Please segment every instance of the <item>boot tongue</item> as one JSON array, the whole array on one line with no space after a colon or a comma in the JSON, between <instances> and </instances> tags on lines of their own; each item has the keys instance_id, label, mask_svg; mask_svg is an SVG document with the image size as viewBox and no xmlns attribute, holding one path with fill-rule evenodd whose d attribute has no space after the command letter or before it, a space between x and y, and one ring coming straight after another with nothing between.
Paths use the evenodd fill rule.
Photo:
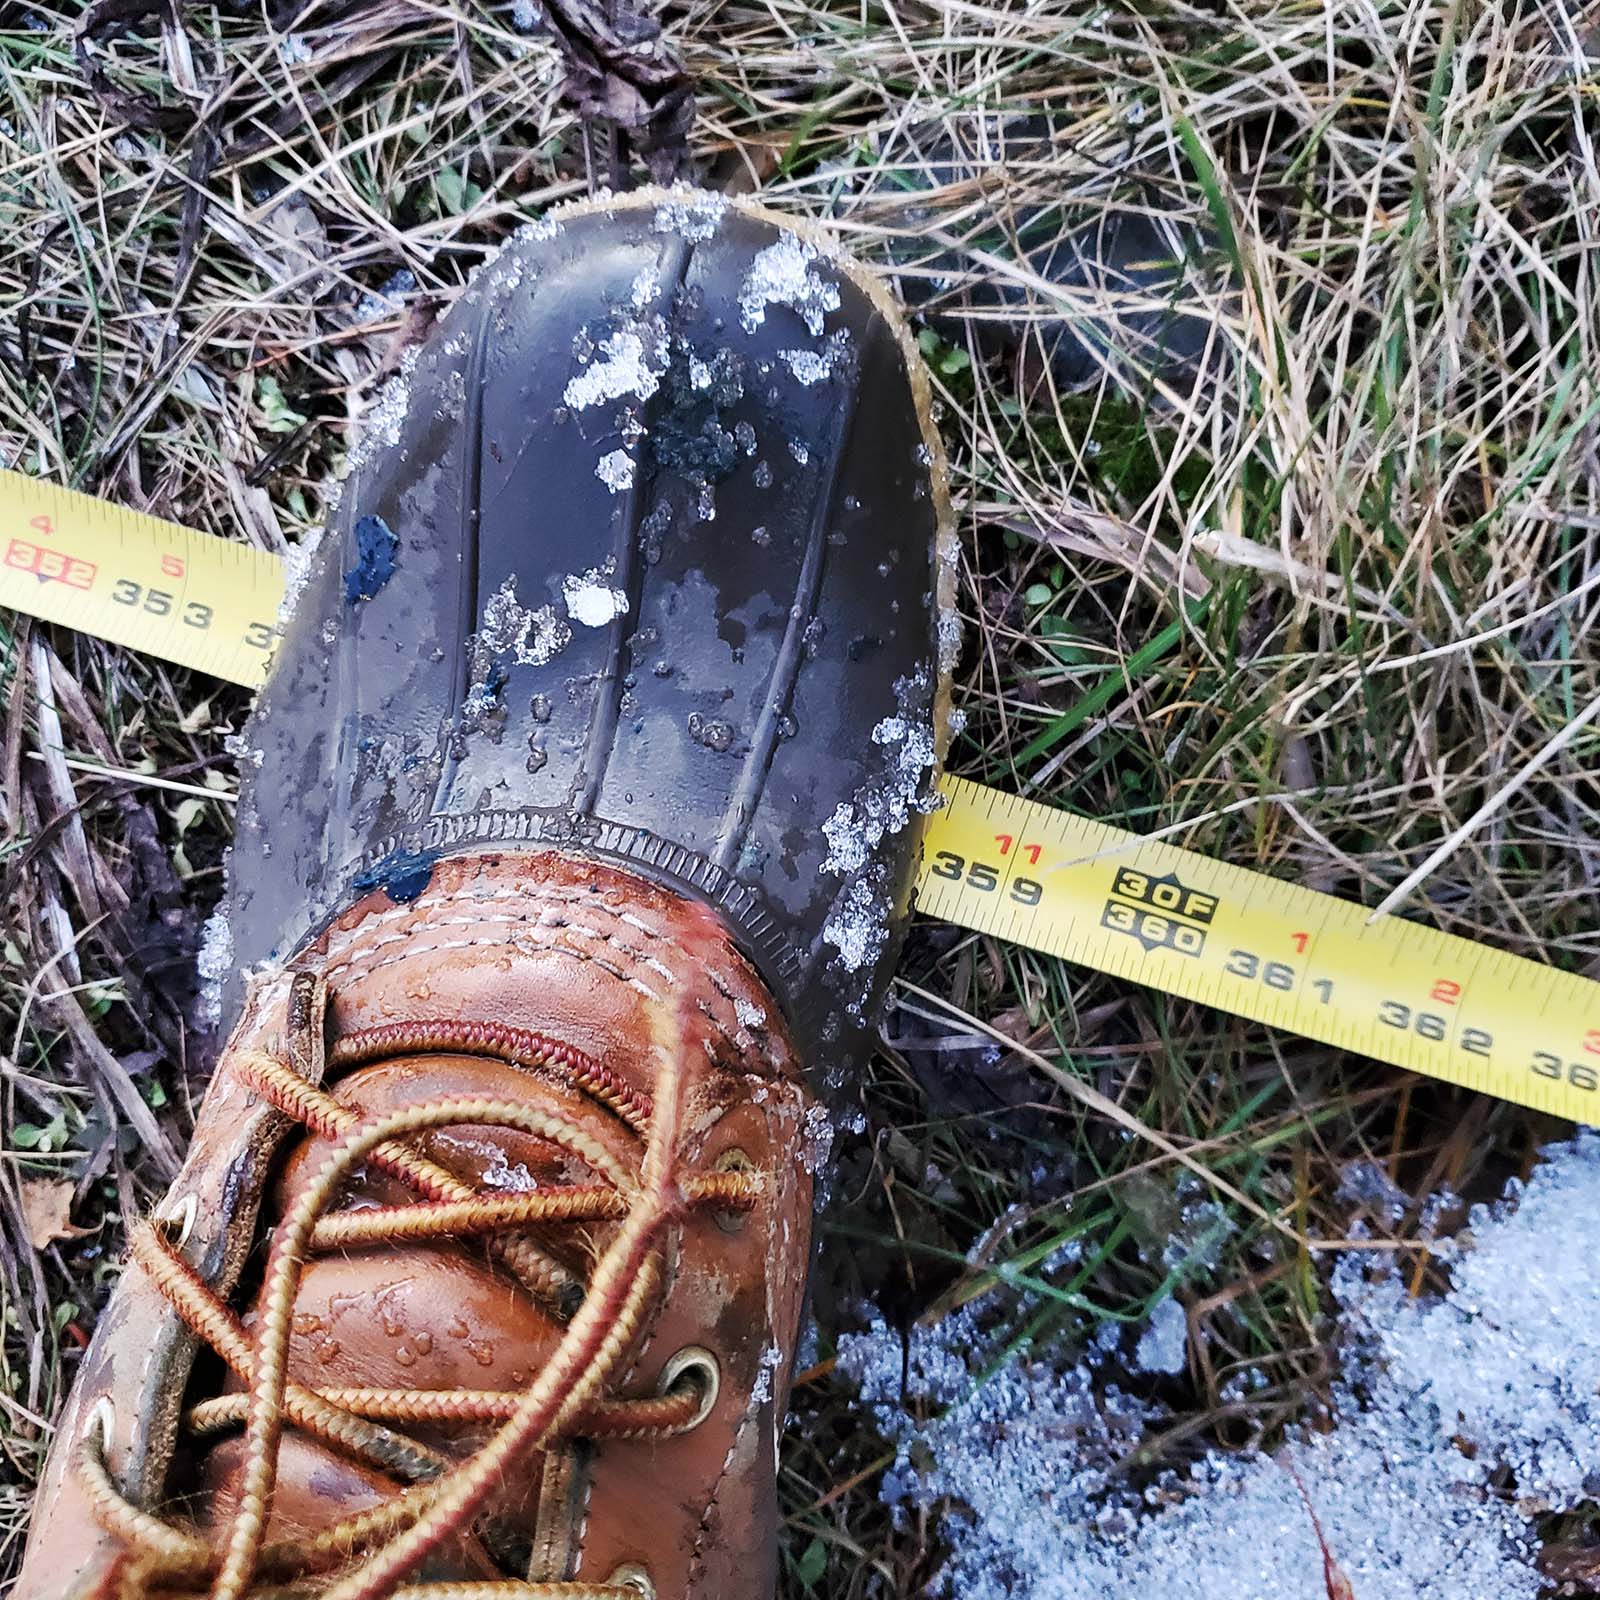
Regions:
<instances>
[{"instance_id":1,"label":"boot tongue","mask_svg":"<svg viewBox=\"0 0 1600 1600\"><path fill-rule=\"evenodd\" d=\"M555 1078L484 1056L457 1054L407 1055L355 1070L331 1088L332 1097L362 1120L438 1101L465 1098L487 1098L534 1105L599 1141L611 1158L629 1172L637 1171L642 1152L637 1138L604 1109ZM601 1181L586 1164L553 1141L514 1128L463 1124L425 1133L407 1143L472 1188L486 1193L529 1192ZM336 1210L412 1204L425 1197L372 1163L353 1169L341 1187ZM282 1216L332 1153L333 1142L310 1134L291 1149L273 1193L274 1214Z\"/></svg>"},{"instance_id":2,"label":"boot tongue","mask_svg":"<svg viewBox=\"0 0 1600 1600\"><path fill-rule=\"evenodd\" d=\"M303 1270L295 1299L288 1353L289 1380L322 1391L352 1388L519 1393L531 1384L563 1335L564 1324L554 1309L528 1290L480 1238L422 1243L380 1243L315 1255ZM362 1120L441 1100L473 1098L531 1104L578 1128L629 1173L638 1171L641 1152L637 1138L607 1110L557 1080L486 1057L444 1053L406 1056L358 1068L330 1088L334 1099ZM604 1181L586 1163L554 1141L500 1125L469 1124L442 1128L407 1142L412 1149L485 1195L550 1192ZM282 1455L271 1538L302 1538L403 1487L382 1474L347 1466L322 1443L306 1438ZM538 1248L579 1284L616 1229L615 1222L545 1223L529 1231ZM417 1203L426 1198L380 1167L372 1164L352 1170L324 1215ZM306 1132L291 1146L269 1200L269 1224L280 1219L328 1161L334 1141ZM460 1461L480 1447L494 1423L403 1426L412 1438ZM201 1472L211 1521L223 1517L239 1471L234 1440L213 1448ZM500 1494L486 1515L522 1518L539 1472ZM476 1542L462 1548L461 1577L483 1574ZM338 1482L340 1492L324 1494L318 1485Z\"/></svg>"}]
</instances>

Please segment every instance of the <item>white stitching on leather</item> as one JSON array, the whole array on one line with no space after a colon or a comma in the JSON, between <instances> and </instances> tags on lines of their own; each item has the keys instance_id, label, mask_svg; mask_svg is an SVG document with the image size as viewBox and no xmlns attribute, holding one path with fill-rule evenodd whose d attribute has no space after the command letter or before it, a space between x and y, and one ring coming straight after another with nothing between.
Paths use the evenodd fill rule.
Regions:
<instances>
[{"instance_id":1,"label":"white stitching on leather","mask_svg":"<svg viewBox=\"0 0 1600 1600\"><path fill-rule=\"evenodd\" d=\"M487 928L569 930L610 946L620 956L647 969L675 988L682 982L676 972L648 952L623 942L616 930L607 931L558 912L579 905L625 925L654 943L671 943L670 936L628 910L608 903L607 897L618 891L590 885L566 890L543 884L486 887L477 880L426 896L425 908L410 904L368 913L357 925L328 933L323 960L329 977L356 969L370 976L413 954L515 943L510 939L439 940L428 936L442 928L469 927L480 934ZM646 982L591 953L551 940L538 946L539 954L547 951L589 961L646 997L659 1003L664 998ZM747 1052L730 1028L703 999L698 1006L714 1034L736 1062ZM438 916L439 910L497 902L530 904L530 914ZM701 969L719 996L732 1008L737 998L714 966ZM378 951L394 945L408 945L420 936L427 942L380 960L371 959ZM775 1066L769 1046L762 1045L757 1054L771 1067ZM708 1039L701 1042L714 1065L719 1057Z\"/></svg>"}]
</instances>

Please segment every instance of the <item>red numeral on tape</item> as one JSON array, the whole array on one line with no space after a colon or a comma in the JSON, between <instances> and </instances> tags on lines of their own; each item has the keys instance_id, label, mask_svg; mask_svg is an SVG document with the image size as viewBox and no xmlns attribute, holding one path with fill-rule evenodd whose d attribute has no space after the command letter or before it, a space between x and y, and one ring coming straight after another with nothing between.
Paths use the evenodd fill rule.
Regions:
<instances>
[{"instance_id":1,"label":"red numeral on tape","mask_svg":"<svg viewBox=\"0 0 1600 1600\"><path fill-rule=\"evenodd\" d=\"M72 588L87 590L92 587L97 571L95 564L13 537L6 552L5 566L32 573L42 580L62 582Z\"/></svg>"}]
</instances>

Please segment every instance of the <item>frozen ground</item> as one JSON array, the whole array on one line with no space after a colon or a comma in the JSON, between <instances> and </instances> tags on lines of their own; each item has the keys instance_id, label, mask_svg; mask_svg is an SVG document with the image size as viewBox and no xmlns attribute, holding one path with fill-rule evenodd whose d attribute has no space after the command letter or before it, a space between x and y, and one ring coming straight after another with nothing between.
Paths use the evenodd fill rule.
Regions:
<instances>
[{"instance_id":1,"label":"frozen ground","mask_svg":"<svg viewBox=\"0 0 1600 1600\"><path fill-rule=\"evenodd\" d=\"M1140 1481L1137 1447L1170 1420L1160 1405L1129 1397L1114 1376L1130 1340L1113 1325L1076 1366L1018 1358L978 1383L973 1377L993 1358L992 1309L979 1302L913 1334L909 1349L882 1324L841 1341L840 1362L897 1452L881 1493L901 1517L917 1506L939 1507L949 1554L933 1590L965 1600L1139 1600L1182 1593L1194 1600L1532 1600L1545 1589L1534 1563L1537 1515L1576 1507L1600 1487L1600 1286L1587 1253L1574 1247L1570 1219L1600 1216L1600 1134L1549 1148L1525 1189L1516 1184L1500 1206L1475 1208L1463 1233L1437 1246L1450 1262L1453 1286L1441 1299L1413 1299L1391 1254L1351 1250L1334 1270L1343 1370L1329 1412L1309 1418L1275 1454L1208 1455L1187 1472ZM1174 1339L1166 1300L1133 1350L1136 1367L1167 1372Z\"/></svg>"}]
</instances>

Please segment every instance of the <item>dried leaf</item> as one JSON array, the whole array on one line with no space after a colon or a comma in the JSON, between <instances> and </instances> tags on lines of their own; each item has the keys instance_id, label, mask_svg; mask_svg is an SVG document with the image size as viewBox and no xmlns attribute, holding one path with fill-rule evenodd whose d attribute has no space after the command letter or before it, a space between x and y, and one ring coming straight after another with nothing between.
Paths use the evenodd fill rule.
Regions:
<instances>
[{"instance_id":1,"label":"dried leaf","mask_svg":"<svg viewBox=\"0 0 1600 1600\"><path fill-rule=\"evenodd\" d=\"M586 121L602 121L629 135L656 182L676 178L685 158L685 141L694 114L693 84L677 51L664 40L660 22L627 0L549 0L543 20L565 66L564 96Z\"/></svg>"},{"instance_id":2,"label":"dried leaf","mask_svg":"<svg viewBox=\"0 0 1600 1600\"><path fill-rule=\"evenodd\" d=\"M1538 1565L1548 1579L1564 1588L1568 1592L1580 1595L1600 1594L1600 1545L1573 1540L1547 1544L1537 1557Z\"/></svg>"},{"instance_id":3,"label":"dried leaf","mask_svg":"<svg viewBox=\"0 0 1600 1600\"><path fill-rule=\"evenodd\" d=\"M94 1230L74 1227L69 1216L74 1187L73 1181L23 1179L20 1186L20 1204L27 1235L34 1248L41 1251L54 1242L80 1237Z\"/></svg>"}]
</instances>

